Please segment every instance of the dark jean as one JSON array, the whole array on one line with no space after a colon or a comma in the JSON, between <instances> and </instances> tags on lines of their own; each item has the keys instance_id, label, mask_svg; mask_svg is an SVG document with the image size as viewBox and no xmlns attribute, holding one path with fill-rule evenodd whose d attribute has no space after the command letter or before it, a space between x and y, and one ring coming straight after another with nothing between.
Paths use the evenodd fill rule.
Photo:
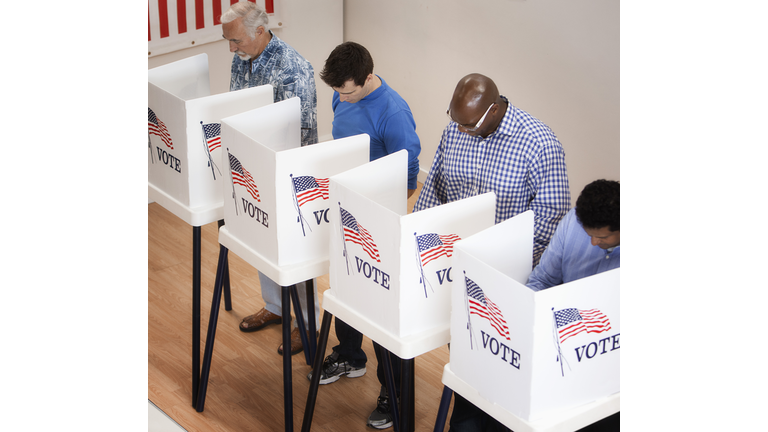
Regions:
<instances>
[{"instance_id":1,"label":"dark jean","mask_svg":"<svg viewBox=\"0 0 768 432\"><path fill-rule=\"evenodd\" d=\"M339 354L340 359L348 361L350 365L356 368L365 366L367 359L365 352L361 348L364 335L335 316L335 332L340 344L333 347L333 351ZM401 359L390 352L390 362L392 366L396 390L399 395L400 392L400 383ZM379 345L375 342L373 342L378 363L377 368L377 377L382 386L386 386L386 382L384 374L383 362L379 352Z\"/></svg>"}]
</instances>

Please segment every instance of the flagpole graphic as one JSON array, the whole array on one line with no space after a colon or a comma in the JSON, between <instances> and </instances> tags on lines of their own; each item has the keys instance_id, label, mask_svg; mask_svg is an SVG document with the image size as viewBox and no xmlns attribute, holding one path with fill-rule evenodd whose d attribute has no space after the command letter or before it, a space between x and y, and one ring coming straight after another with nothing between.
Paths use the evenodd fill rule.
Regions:
<instances>
[{"instance_id":1,"label":"flagpole graphic","mask_svg":"<svg viewBox=\"0 0 768 432\"><path fill-rule=\"evenodd\" d=\"M468 296L470 314L474 314L486 319L497 332L508 340L510 340L508 327L500 309L489 297L485 295L482 289L472 280L465 276L466 291Z\"/></svg>"},{"instance_id":2,"label":"flagpole graphic","mask_svg":"<svg viewBox=\"0 0 768 432\"><path fill-rule=\"evenodd\" d=\"M344 230L343 223L340 226L340 230L342 235L343 253L346 262L348 275L350 274L350 270L348 254L346 247L346 238ZM343 214L344 210L340 207L340 202L338 202L340 210L340 222L342 219Z\"/></svg>"},{"instance_id":3,"label":"flagpole graphic","mask_svg":"<svg viewBox=\"0 0 768 432\"><path fill-rule=\"evenodd\" d=\"M203 145L205 149L208 160L208 165L211 169L214 181L216 179L214 167L218 170L221 176L221 172L215 163L211 154L212 151L221 147L221 123L215 123L205 124L201 121L200 123L202 127L203 135Z\"/></svg>"},{"instance_id":4,"label":"flagpole graphic","mask_svg":"<svg viewBox=\"0 0 768 432\"><path fill-rule=\"evenodd\" d=\"M170 149L174 148L170 134L167 129L165 125L155 114L151 108L148 108L148 129L150 134L153 134L161 138L161 139Z\"/></svg>"},{"instance_id":5,"label":"flagpole graphic","mask_svg":"<svg viewBox=\"0 0 768 432\"><path fill-rule=\"evenodd\" d=\"M306 221L301 211L301 206L322 197L323 200L329 200L329 178L316 178L312 176L298 176L294 178L291 173L293 196L294 194L294 203L299 215L297 222L302 223L302 230L304 233L304 222ZM307 226L311 228L307 221Z\"/></svg>"}]
</instances>

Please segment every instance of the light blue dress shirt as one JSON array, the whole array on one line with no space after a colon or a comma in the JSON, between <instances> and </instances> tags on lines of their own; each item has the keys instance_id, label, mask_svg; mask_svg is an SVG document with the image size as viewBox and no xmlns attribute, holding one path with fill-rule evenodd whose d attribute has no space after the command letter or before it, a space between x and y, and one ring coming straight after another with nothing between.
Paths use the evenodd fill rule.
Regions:
<instances>
[{"instance_id":1,"label":"light blue dress shirt","mask_svg":"<svg viewBox=\"0 0 768 432\"><path fill-rule=\"evenodd\" d=\"M571 209L559 224L547 248L543 254L540 261L531 274L526 285L534 291L538 291L593 275L620 267L620 246L617 246L611 251L592 245L590 236L585 232L575 213L575 209Z\"/></svg>"}]
</instances>

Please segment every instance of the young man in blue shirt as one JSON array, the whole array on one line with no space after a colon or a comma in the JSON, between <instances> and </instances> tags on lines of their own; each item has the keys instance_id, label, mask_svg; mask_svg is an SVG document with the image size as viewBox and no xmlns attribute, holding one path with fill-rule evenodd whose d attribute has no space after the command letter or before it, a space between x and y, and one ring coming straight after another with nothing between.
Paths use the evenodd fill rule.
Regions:
<instances>
[{"instance_id":1,"label":"young man in blue shirt","mask_svg":"<svg viewBox=\"0 0 768 432\"><path fill-rule=\"evenodd\" d=\"M370 161L404 149L408 151L408 197L417 189L417 177L419 169L418 158L421 149L419 138L415 131L416 126L410 108L403 98L380 77L373 73L373 59L366 48L354 42L345 42L335 48L329 56L320 75L321 79L334 90L332 104L334 115L332 134L337 139L365 133L370 136ZM367 359L362 347L363 334L336 318L335 329L339 344L333 348L333 353L325 359L319 384L329 384L344 376L352 378L362 376L366 371L365 366ZM377 429L390 428L393 423L390 408L390 402L385 385L383 365L378 344L373 341L378 362L377 373L381 388L377 406L366 421L368 425ZM392 354L391 360L398 396L400 391L400 358ZM311 379L311 371L307 378Z\"/></svg>"}]
</instances>

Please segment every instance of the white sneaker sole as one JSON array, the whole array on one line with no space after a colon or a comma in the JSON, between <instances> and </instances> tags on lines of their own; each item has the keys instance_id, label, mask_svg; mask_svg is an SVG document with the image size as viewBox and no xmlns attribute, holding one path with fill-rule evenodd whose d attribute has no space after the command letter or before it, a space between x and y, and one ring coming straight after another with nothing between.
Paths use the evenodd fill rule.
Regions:
<instances>
[{"instance_id":1,"label":"white sneaker sole","mask_svg":"<svg viewBox=\"0 0 768 432\"><path fill-rule=\"evenodd\" d=\"M344 373L325 379L320 378L319 383L320 385L324 385L332 383L338 381L340 377L345 376L349 378L355 378L363 376L366 372L366 368L362 368L346 373ZM311 371L307 377L311 382Z\"/></svg>"}]
</instances>

